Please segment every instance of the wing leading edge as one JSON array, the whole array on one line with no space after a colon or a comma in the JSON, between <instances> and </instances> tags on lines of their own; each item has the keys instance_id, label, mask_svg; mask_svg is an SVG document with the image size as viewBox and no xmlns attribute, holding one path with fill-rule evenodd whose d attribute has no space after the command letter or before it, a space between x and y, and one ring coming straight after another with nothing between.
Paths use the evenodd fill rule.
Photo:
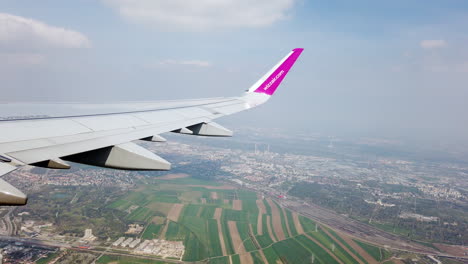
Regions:
<instances>
[{"instance_id":1,"label":"wing leading edge","mask_svg":"<svg viewBox=\"0 0 468 264\"><path fill-rule=\"evenodd\" d=\"M294 49L259 80L243 95L239 97L157 102L150 102L94 105L88 104L0 104L0 111L11 114L0 118L0 176L26 165L38 166L53 169L70 169L69 161L104 167L129 170L169 170L171 166L168 161L132 142L136 140L159 142L166 141L159 134L167 132L204 136L232 136L233 132L212 121L214 119L252 108L266 102L274 93L304 49ZM24 205L28 200L26 195L8 183L0 179L0 205ZM35 112L29 112L33 107ZM66 114L57 115L58 112Z\"/></svg>"}]
</instances>

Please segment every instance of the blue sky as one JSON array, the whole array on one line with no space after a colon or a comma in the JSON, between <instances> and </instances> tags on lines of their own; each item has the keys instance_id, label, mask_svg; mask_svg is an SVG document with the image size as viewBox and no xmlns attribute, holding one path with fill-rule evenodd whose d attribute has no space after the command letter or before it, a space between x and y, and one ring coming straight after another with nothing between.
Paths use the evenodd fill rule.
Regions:
<instances>
[{"instance_id":1,"label":"blue sky","mask_svg":"<svg viewBox=\"0 0 468 264\"><path fill-rule=\"evenodd\" d=\"M421 140L434 144L446 142L468 142L468 84L468 30L468 2L460 0L395 1L227 0L214 1L160 0L90 0L66 1L2 0L0 4L0 92L10 95L5 101L86 101L149 100L226 96L238 95L245 90L292 48L305 47L304 53L272 101L259 109L226 119L226 123L309 130L329 135L345 136L349 135Z\"/></svg>"}]
</instances>

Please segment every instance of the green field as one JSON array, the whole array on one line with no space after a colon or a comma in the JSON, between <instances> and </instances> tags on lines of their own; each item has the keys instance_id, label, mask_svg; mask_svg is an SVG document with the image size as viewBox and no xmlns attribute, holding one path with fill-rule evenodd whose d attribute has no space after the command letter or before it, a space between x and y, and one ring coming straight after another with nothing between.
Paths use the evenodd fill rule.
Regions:
<instances>
[{"instance_id":1,"label":"green field","mask_svg":"<svg viewBox=\"0 0 468 264\"><path fill-rule=\"evenodd\" d=\"M271 208L268 202L264 199L263 201L262 201L265 206L266 210L266 213L267 215L271 215L272 214L271 209Z\"/></svg>"},{"instance_id":2,"label":"green field","mask_svg":"<svg viewBox=\"0 0 468 264\"><path fill-rule=\"evenodd\" d=\"M266 247L271 246L269 245L273 244L273 240L271 238L268 233L267 224L267 217L265 216L263 217L262 218L262 230L263 235L257 235L256 238L261 247L265 248Z\"/></svg>"},{"instance_id":3,"label":"green field","mask_svg":"<svg viewBox=\"0 0 468 264\"><path fill-rule=\"evenodd\" d=\"M298 234L298 233L294 224L294 222L292 214L290 210L285 210L287 219L288 219L288 222L292 237L293 236L299 235Z\"/></svg>"},{"instance_id":4,"label":"green field","mask_svg":"<svg viewBox=\"0 0 468 264\"><path fill-rule=\"evenodd\" d=\"M288 263L303 263L307 263L307 260L311 259L312 254L293 238L290 238L273 244L273 248L276 253L281 260L284 260Z\"/></svg>"},{"instance_id":5,"label":"green field","mask_svg":"<svg viewBox=\"0 0 468 264\"><path fill-rule=\"evenodd\" d=\"M231 237L230 235L228 226L227 221L223 221L221 225L222 225L222 230L223 236L225 243L227 254L233 254L235 253L233 244L232 243Z\"/></svg>"},{"instance_id":6,"label":"green field","mask_svg":"<svg viewBox=\"0 0 468 264\"><path fill-rule=\"evenodd\" d=\"M183 211L182 214L184 217L188 217L193 216L193 217L198 216L198 215L201 210L202 206L200 205L188 204L190 205L185 206Z\"/></svg>"},{"instance_id":7,"label":"green field","mask_svg":"<svg viewBox=\"0 0 468 264\"><path fill-rule=\"evenodd\" d=\"M269 264L276 264L280 260L278 256L272 246L267 248L263 249L264 254Z\"/></svg>"},{"instance_id":8,"label":"green field","mask_svg":"<svg viewBox=\"0 0 468 264\"><path fill-rule=\"evenodd\" d=\"M349 249L347 250L349 250L360 259L363 263L367 264L368 262L353 248L347 243L334 231L332 229L323 227L324 228L336 239L339 241Z\"/></svg>"},{"instance_id":9,"label":"green field","mask_svg":"<svg viewBox=\"0 0 468 264\"><path fill-rule=\"evenodd\" d=\"M165 237L167 240L176 241L183 241L189 234L189 230L183 226L175 222L173 222L171 221L168 226L167 233L166 231Z\"/></svg>"},{"instance_id":10,"label":"green field","mask_svg":"<svg viewBox=\"0 0 468 264\"><path fill-rule=\"evenodd\" d=\"M231 255L232 264L240 264L240 259L239 255L233 255L232 257Z\"/></svg>"},{"instance_id":11,"label":"green field","mask_svg":"<svg viewBox=\"0 0 468 264\"><path fill-rule=\"evenodd\" d=\"M301 263L312 258L318 263L349 263L366 262L357 252L361 247L378 261L383 262L390 258L390 252L366 243L358 241L350 245L333 231L303 216L298 216L306 235L299 235L293 220L291 211L281 208L280 201L273 199L274 203L279 209L281 226L288 238L282 241L275 242L275 231L270 238L268 226L272 228L272 223L267 221L267 217L272 218L272 209L266 199L261 200L267 211L262 216L262 235L257 234L257 223L259 212L256 201L261 198L253 191L236 188L228 189L224 184L189 178L182 178L170 180L162 180L155 177L138 177L134 185L128 188L114 187L95 187L47 186L38 194L33 194L34 203L29 204L28 215L23 215L25 219L37 221L42 220L53 223L55 230L63 235L77 238L83 236L85 229L91 228L103 247L111 247L108 255L99 258L96 263L155 263L144 258L118 257L109 253L121 254L128 253L129 248L113 248L109 245L120 237L135 237L143 240L160 239L183 242L185 250L182 260L191 262L212 263L240 263L240 258L237 252L242 248L232 243L236 234L231 234L228 225L228 221L234 221L238 231L239 238L247 252L251 255L254 263L260 263L264 254L269 263ZM126 234L129 225L138 224L144 230L137 234ZM233 200L242 200L242 210L233 210ZM175 203L183 205L179 215L175 214ZM48 262L52 257L40 259L39 263ZM222 239L224 243L227 256L223 256ZM220 210L219 227L217 218Z\"/></svg>"},{"instance_id":12,"label":"green field","mask_svg":"<svg viewBox=\"0 0 468 264\"><path fill-rule=\"evenodd\" d=\"M153 215L153 212L151 211L147 208L143 207L140 207L135 210L127 217L129 221L145 222L149 220Z\"/></svg>"},{"instance_id":13,"label":"green field","mask_svg":"<svg viewBox=\"0 0 468 264\"><path fill-rule=\"evenodd\" d=\"M314 221L303 216L299 216L299 219L302 226L305 232L315 232L316 228L317 230L317 225Z\"/></svg>"},{"instance_id":14,"label":"green field","mask_svg":"<svg viewBox=\"0 0 468 264\"><path fill-rule=\"evenodd\" d=\"M222 216L223 220L228 221L244 222L248 222L248 213L243 211L239 211L230 209L225 209L224 211L223 209L223 214Z\"/></svg>"},{"instance_id":15,"label":"green field","mask_svg":"<svg viewBox=\"0 0 468 264\"><path fill-rule=\"evenodd\" d=\"M222 257L214 258L210 259L208 263L211 264L230 264L230 260L229 256L226 256Z\"/></svg>"},{"instance_id":16,"label":"green field","mask_svg":"<svg viewBox=\"0 0 468 264\"><path fill-rule=\"evenodd\" d=\"M216 207L214 206L203 206L200 215L200 217L207 219L211 219L213 218Z\"/></svg>"},{"instance_id":17,"label":"green field","mask_svg":"<svg viewBox=\"0 0 468 264\"><path fill-rule=\"evenodd\" d=\"M324 246L331 251L340 259L344 262L347 263L351 263L358 264L360 263L347 253L344 249L322 230L321 226L319 229L318 227L318 232L312 232L311 231L310 236L314 238L318 241Z\"/></svg>"},{"instance_id":18,"label":"green field","mask_svg":"<svg viewBox=\"0 0 468 264\"><path fill-rule=\"evenodd\" d=\"M314 254L316 259L321 263L337 264L340 262L338 262L329 254L317 244L305 236L301 235L296 238L298 242L306 248L313 254Z\"/></svg>"},{"instance_id":19,"label":"green field","mask_svg":"<svg viewBox=\"0 0 468 264\"><path fill-rule=\"evenodd\" d=\"M218 228L216 220L210 218L207 222L208 236L210 244L210 256L223 256L219 238L218 232Z\"/></svg>"},{"instance_id":20,"label":"green field","mask_svg":"<svg viewBox=\"0 0 468 264\"><path fill-rule=\"evenodd\" d=\"M184 262L185 261L194 261L204 259L208 257L207 246L193 233L189 233L186 237L184 241L185 249L185 253L183 257Z\"/></svg>"},{"instance_id":21,"label":"green field","mask_svg":"<svg viewBox=\"0 0 468 264\"><path fill-rule=\"evenodd\" d=\"M280 261L287 263L302 263L314 257L315 263L337 263L336 258L345 263L359 263L347 251L337 243L342 244L362 261L366 263L361 256L332 230L327 229L331 236L324 232L324 229L308 218L299 215L300 222L305 232L318 242L313 241L304 235L299 235L294 223L291 211L282 208L278 202L274 201L274 205L278 207L282 226L287 239L274 243L268 232L267 216L272 217L272 211L266 200L262 200L266 208L266 214L262 215L262 227L263 235L257 235L257 220L259 212L256 202L258 198L255 192L239 189L232 190L216 189L219 184L189 178L185 179L163 180L154 179L152 184L140 186L138 191L131 191L126 195L108 204L106 207L124 214L126 223L146 223L146 228L141 235L141 239L148 239L161 238L164 221L151 222L156 215L165 219L173 203L182 203L184 206L176 222L165 220L169 222L164 238L173 241L184 241L185 250L183 261L207 261L211 263L230 263L230 256L233 263L240 263L240 259L236 252L228 226L228 221L235 221L241 239L245 248L251 255L255 263L261 263L262 259L259 250L263 252L269 263L276 263ZM358 244L379 260L382 253L378 247L376 251L372 246ZM217 207L223 209L220 220L221 230L218 229L217 220L213 219ZM232 200L242 200L242 210L232 210ZM223 256L219 234L220 230L223 238L228 256ZM212 192L216 192L217 199L212 199ZM107 260L103 257L97 262L102 263ZM203 186L213 186L208 188ZM230 202L225 203L225 199Z\"/></svg>"},{"instance_id":22,"label":"green field","mask_svg":"<svg viewBox=\"0 0 468 264\"><path fill-rule=\"evenodd\" d=\"M253 252L251 254L254 264L262 264L263 262L263 260L259 252L257 251Z\"/></svg>"},{"instance_id":23,"label":"green field","mask_svg":"<svg viewBox=\"0 0 468 264\"><path fill-rule=\"evenodd\" d=\"M388 251L370 244L362 242L358 240L355 240L353 239L356 243L377 261L382 261L389 258L391 256L389 251L388 253Z\"/></svg>"},{"instance_id":24,"label":"green field","mask_svg":"<svg viewBox=\"0 0 468 264\"><path fill-rule=\"evenodd\" d=\"M244 246L247 251L252 251L257 249L254 245L254 244L249 235L250 234L249 225L247 222L237 222L237 227L241 238L244 242Z\"/></svg>"},{"instance_id":25,"label":"green field","mask_svg":"<svg viewBox=\"0 0 468 264\"><path fill-rule=\"evenodd\" d=\"M144 239L152 239L157 238L160 231L162 229L163 225L155 225L157 224L150 223L143 233L141 238Z\"/></svg>"}]
</instances>

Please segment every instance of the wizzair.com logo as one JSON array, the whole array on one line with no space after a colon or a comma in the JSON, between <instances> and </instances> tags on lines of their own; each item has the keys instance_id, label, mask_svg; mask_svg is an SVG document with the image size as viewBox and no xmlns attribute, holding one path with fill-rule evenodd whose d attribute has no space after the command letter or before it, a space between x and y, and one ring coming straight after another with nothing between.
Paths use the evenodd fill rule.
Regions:
<instances>
[{"instance_id":1,"label":"wizzair.com logo","mask_svg":"<svg viewBox=\"0 0 468 264\"><path fill-rule=\"evenodd\" d=\"M266 91L267 90L275 83L277 79L278 79L284 74L284 70L282 70L266 85L264 85L266 86L262 89Z\"/></svg>"}]
</instances>

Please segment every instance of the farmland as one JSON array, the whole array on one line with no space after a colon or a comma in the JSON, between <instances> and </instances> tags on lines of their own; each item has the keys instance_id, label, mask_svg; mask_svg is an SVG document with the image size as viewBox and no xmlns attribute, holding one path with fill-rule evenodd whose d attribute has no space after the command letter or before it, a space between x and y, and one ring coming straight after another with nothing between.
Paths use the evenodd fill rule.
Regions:
<instances>
[{"instance_id":1,"label":"farmland","mask_svg":"<svg viewBox=\"0 0 468 264\"><path fill-rule=\"evenodd\" d=\"M161 178L152 179L138 186L136 190L131 190L118 200L108 203L106 207L124 217L125 222L144 225L145 229L138 237L142 239L164 239L172 241L183 241L186 250L182 259L186 261L207 261L211 263L263 263L265 259L269 263L303 263L308 260L318 263L373 263L391 258L391 253L375 246L338 233L283 207L271 197L261 197L254 192L206 181L189 178ZM365 261L371 257L373 261Z\"/></svg>"}]
</instances>

